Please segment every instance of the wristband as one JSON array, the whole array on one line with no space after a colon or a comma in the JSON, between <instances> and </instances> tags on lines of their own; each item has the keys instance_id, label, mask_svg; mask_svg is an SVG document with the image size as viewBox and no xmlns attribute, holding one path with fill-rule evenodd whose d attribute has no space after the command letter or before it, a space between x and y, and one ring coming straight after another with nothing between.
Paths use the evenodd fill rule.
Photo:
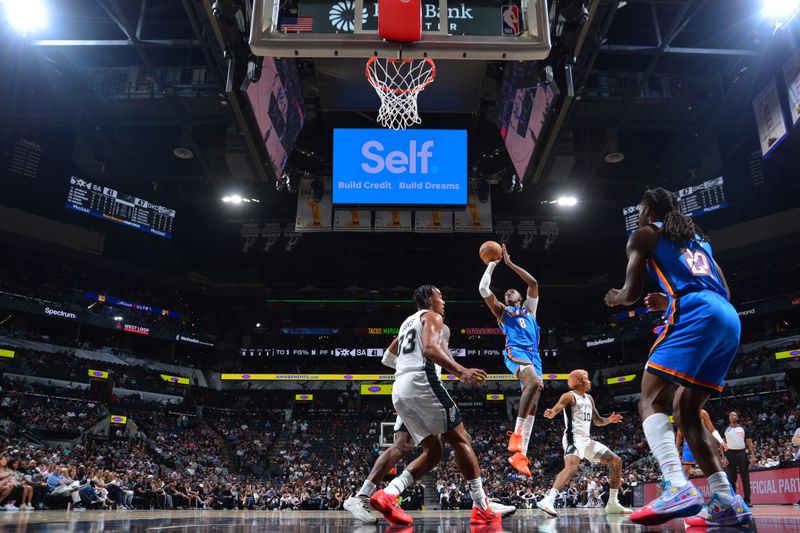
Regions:
<instances>
[{"instance_id":1,"label":"wristband","mask_svg":"<svg viewBox=\"0 0 800 533\"><path fill-rule=\"evenodd\" d=\"M724 442L721 436L717 430L715 429L712 433L712 435L718 443L723 444Z\"/></svg>"}]
</instances>

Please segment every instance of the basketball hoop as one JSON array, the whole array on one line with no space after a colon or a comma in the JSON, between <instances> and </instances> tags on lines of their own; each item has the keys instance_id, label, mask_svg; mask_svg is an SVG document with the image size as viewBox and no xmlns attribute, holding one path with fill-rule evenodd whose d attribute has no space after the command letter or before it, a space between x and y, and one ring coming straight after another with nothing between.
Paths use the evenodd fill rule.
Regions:
<instances>
[{"instance_id":1,"label":"basketball hoop","mask_svg":"<svg viewBox=\"0 0 800 533\"><path fill-rule=\"evenodd\" d=\"M365 71L367 79L374 89L381 102L377 120L382 126L395 130L404 129L412 125L421 123L417 106L417 95L435 79L436 69L434 61L430 58L418 59L401 59L370 57L367 62Z\"/></svg>"}]
</instances>

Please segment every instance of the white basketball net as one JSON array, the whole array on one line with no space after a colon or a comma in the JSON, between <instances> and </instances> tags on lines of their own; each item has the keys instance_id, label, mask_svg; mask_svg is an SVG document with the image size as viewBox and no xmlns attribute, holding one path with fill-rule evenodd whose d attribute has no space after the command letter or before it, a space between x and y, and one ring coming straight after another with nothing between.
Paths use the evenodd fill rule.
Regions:
<instances>
[{"instance_id":1,"label":"white basketball net","mask_svg":"<svg viewBox=\"0 0 800 533\"><path fill-rule=\"evenodd\" d=\"M434 80L436 72L434 60L428 58L416 60L408 59L398 59L370 57L366 65L366 76L381 101L377 120L383 127L397 130L406 128L412 125L421 123L417 107L417 95Z\"/></svg>"}]
</instances>

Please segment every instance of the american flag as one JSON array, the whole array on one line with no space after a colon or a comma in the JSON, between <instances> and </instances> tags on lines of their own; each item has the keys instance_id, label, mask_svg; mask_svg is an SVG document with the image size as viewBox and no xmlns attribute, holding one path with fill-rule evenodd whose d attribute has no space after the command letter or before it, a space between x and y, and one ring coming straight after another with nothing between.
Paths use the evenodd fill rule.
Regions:
<instances>
[{"instance_id":1,"label":"american flag","mask_svg":"<svg viewBox=\"0 0 800 533\"><path fill-rule=\"evenodd\" d=\"M309 16L303 17L282 17L280 25L280 29L285 32L311 32L313 29L313 17Z\"/></svg>"}]
</instances>

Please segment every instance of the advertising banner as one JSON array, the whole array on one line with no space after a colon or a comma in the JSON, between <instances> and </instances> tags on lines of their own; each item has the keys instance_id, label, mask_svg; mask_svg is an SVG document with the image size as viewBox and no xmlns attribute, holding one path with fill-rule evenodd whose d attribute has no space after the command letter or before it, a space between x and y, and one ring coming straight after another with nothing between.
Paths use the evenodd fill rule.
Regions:
<instances>
[{"instance_id":1,"label":"advertising banner","mask_svg":"<svg viewBox=\"0 0 800 533\"><path fill-rule=\"evenodd\" d=\"M436 211L415 211L415 224L414 231L421 233L453 233L453 211Z\"/></svg>"},{"instance_id":2,"label":"advertising banner","mask_svg":"<svg viewBox=\"0 0 800 533\"><path fill-rule=\"evenodd\" d=\"M750 472L751 501L753 504L790 505L800 500L800 467L784 468ZM659 495L661 488L660 483L646 483L645 488L645 501L650 501ZM692 482L701 492L706 500L710 499L711 493L706 478L693 478ZM740 476L735 491L739 494L743 494L741 478Z\"/></svg>"},{"instance_id":3,"label":"advertising banner","mask_svg":"<svg viewBox=\"0 0 800 533\"><path fill-rule=\"evenodd\" d=\"M482 203L478 199L477 195L469 195L467 201L467 205L464 210L454 211L454 231L459 232L479 233L486 232L492 232L492 217L491 202L487 201Z\"/></svg>"},{"instance_id":4,"label":"advertising banner","mask_svg":"<svg viewBox=\"0 0 800 533\"><path fill-rule=\"evenodd\" d=\"M753 108L755 115L762 155L766 156L786 137L787 131L783 111L780 103L775 80L773 79L756 97L753 102Z\"/></svg>"},{"instance_id":5,"label":"advertising banner","mask_svg":"<svg viewBox=\"0 0 800 533\"><path fill-rule=\"evenodd\" d=\"M375 210L374 232L410 232L412 229L412 215L411 211L391 210Z\"/></svg>"},{"instance_id":6,"label":"advertising banner","mask_svg":"<svg viewBox=\"0 0 800 533\"><path fill-rule=\"evenodd\" d=\"M367 232L371 231L371 211L367 210L348 209L342 210L337 208L334 212L334 220L333 227L334 231L363 232Z\"/></svg>"}]
</instances>

